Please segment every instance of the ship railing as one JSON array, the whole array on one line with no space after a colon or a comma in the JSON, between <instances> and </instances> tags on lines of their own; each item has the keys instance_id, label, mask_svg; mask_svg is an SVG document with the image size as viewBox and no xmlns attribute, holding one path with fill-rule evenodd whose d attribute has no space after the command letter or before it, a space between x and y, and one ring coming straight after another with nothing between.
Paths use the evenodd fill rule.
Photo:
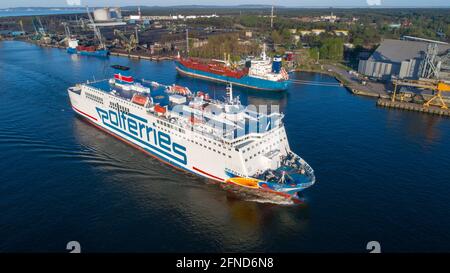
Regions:
<instances>
[{"instance_id":1,"label":"ship railing","mask_svg":"<svg viewBox=\"0 0 450 273\"><path fill-rule=\"evenodd\" d=\"M81 87L77 85L77 86L70 87L69 86L68 91L70 91L79 95L81 94Z\"/></svg>"},{"instance_id":2,"label":"ship railing","mask_svg":"<svg viewBox=\"0 0 450 273\"><path fill-rule=\"evenodd\" d=\"M305 171L305 174L309 177L311 181L307 183L303 184L306 186L313 185L315 182L315 176L314 171L310 165L302 158L299 156L295 154L295 155L298 159L302 167Z\"/></svg>"}]
</instances>

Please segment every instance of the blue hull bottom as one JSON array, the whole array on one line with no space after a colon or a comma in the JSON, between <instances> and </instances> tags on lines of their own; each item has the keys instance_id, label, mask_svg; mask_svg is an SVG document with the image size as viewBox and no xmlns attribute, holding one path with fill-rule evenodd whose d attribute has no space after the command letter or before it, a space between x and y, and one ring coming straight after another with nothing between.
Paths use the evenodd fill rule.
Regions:
<instances>
[{"instance_id":1,"label":"blue hull bottom","mask_svg":"<svg viewBox=\"0 0 450 273\"><path fill-rule=\"evenodd\" d=\"M67 48L67 52L71 54L77 54L87 56L104 57L110 56L109 55L109 51L107 50L97 50L93 52L83 51L79 51L74 48Z\"/></svg>"},{"instance_id":2,"label":"blue hull bottom","mask_svg":"<svg viewBox=\"0 0 450 273\"><path fill-rule=\"evenodd\" d=\"M253 89L271 91L283 91L288 89L289 85L289 81L277 82L246 76L239 79L234 78L215 74L202 71L195 70L187 67L177 62L176 65L177 65L176 70L182 75L198 78L206 80L224 83L231 83L240 86Z\"/></svg>"}]
</instances>

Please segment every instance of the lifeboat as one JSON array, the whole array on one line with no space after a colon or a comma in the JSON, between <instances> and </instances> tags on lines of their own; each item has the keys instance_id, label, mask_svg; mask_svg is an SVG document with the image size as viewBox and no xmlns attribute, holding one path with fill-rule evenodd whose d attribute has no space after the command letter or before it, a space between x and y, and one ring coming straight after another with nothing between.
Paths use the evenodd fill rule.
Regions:
<instances>
[{"instance_id":1,"label":"lifeboat","mask_svg":"<svg viewBox=\"0 0 450 273\"><path fill-rule=\"evenodd\" d=\"M149 98L136 94L134 96L133 94L132 101L133 103L143 106L147 103L148 99Z\"/></svg>"},{"instance_id":2,"label":"lifeboat","mask_svg":"<svg viewBox=\"0 0 450 273\"><path fill-rule=\"evenodd\" d=\"M260 182L260 180L254 178L236 177L232 177L234 178L230 178L225 182L228 183L233 184L244 187L248 188L257 189L259 188L258 182Z\"/></svg>"},{"instance_id":3,"label":"lifeboat","mask_svg":"<svg viewBox=\"0 0 450 273\"><path fill-rule=\"evenodd\" d=\"M165 114L167 110L166 108L159 105L155 105L154 110L155 112L161 114Z\"/></svg>"},{"instance_id":4,"label":"lifeboat","mask_svg":"<svg viewBox=\"0 0 450 273\"><path fill-rule=\"evenodd\" d=\"M168 92L176 94L186 95L190 95L191 94L191 90L190 92L189 88L177 85L174 84L174 85L168 87Z\"/></svg>"}]
</instances>

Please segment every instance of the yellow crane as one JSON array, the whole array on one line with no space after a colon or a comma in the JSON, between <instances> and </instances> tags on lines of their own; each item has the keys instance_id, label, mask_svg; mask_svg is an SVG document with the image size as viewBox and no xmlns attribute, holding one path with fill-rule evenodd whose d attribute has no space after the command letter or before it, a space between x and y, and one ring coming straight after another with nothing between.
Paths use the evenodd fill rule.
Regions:
<instances>
[{"instance_id":1,"label":"yellow crane","mask_svg":"<svg viewBox=\"0 0 450 273\"><path fill-rule=\"evenodd\" d=\"M132 51L136 50L137 46L137 42L135 37L133 36L135 35L131 35L130 38L127 38L122 31L115 29L114 32L114 34L120 38L123 46L128 53L129 53Z\"/></svg>"},{"instance_id":2,"label":"yellow crane","mask_svg":"<svg viewBox=\"0 0 450 273\"><path fill-rule=\"evenodd\" d=\"M443 92L450 92L450 83L448 82L437 80L422 79L418 80L393 80L394 87L394 91L391 99L395 102L397 90L398 85L416 87L435 91L433 97L424 103L424 106L429 107L433 101L437 100L440 102L439 106L443 109L448 109L448 107L444 101L442 95Z\"/></svg>"}]
</instances>

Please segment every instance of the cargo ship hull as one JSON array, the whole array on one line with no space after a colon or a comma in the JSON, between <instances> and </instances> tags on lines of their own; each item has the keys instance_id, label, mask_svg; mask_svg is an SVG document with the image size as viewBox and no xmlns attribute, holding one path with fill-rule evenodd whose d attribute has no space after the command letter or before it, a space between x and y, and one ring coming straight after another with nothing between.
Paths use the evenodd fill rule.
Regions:
<instances>
[{"instance_id":1,"label":"cargo ship hull","mask_svg":"<svg viewBox=\"0 0 450 273\"><path fill-rule=\"evenodd\" d=\"M250 76L246 75L240 78L238 78L222 75L216 74L209 72L193 69L188 67L184 65L179 62L176 62L176 68L179 74L191 77L212 81L216 82L227 83L231 83L235 85L253 89L269 91L283 91L288 89L289 83L288 81L271 81Z\"/></svg>"},{"instance_id":2,"label":"cargo ship hull","mask_svg":"<svg viewBox=\"0 0 450 273\"><path fill-rule=\"evenodd\" d=\"M109 56L109 51L107 50L100 50L90 51L78 50L75 48L67 48L67 52L71 54L77 54L85 56L105 57Z\"/></svg>"}]
</instances>

